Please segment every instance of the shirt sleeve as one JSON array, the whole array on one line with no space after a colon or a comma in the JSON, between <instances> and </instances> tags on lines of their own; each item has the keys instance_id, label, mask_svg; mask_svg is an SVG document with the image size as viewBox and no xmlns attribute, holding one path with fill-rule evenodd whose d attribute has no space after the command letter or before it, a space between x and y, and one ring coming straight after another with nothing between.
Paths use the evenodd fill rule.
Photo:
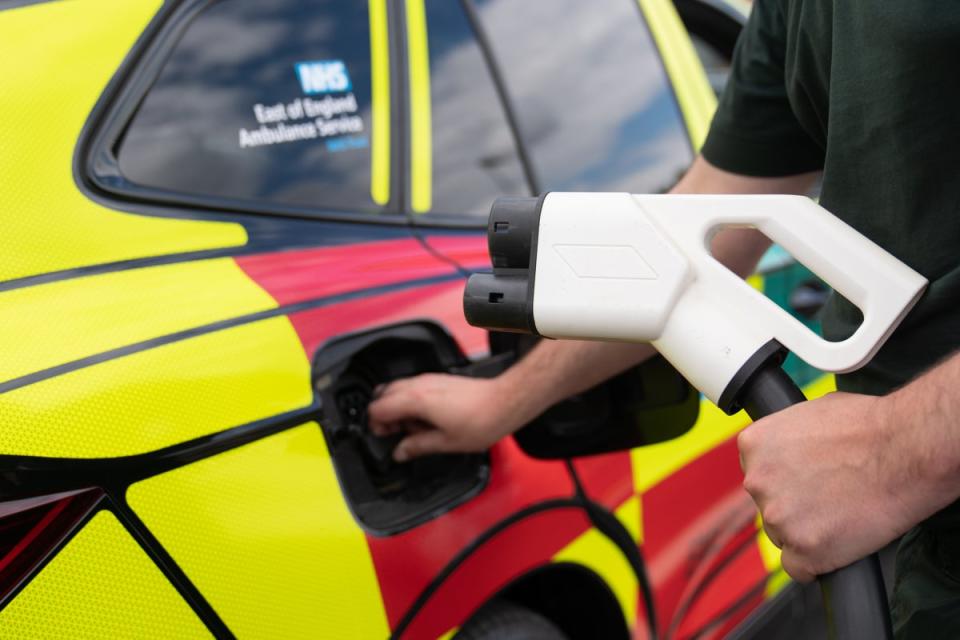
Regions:
<instances>
[{"instance_id":1,"label":"shirt sleeve","mask_svg":"<svg viewBox=\"0 0 960 640\"><path fill-rule=\"evenodd\" d=\"M756 177L775 177L791 175L822 169L825 151L805 131L797 119L791 106L786 87L785 60L787 33L782 8L777 0L756 0L749 19L736 45L729 79L702 150L702 154L711 164L729 172Z\"/></svg>"}]
</instances>

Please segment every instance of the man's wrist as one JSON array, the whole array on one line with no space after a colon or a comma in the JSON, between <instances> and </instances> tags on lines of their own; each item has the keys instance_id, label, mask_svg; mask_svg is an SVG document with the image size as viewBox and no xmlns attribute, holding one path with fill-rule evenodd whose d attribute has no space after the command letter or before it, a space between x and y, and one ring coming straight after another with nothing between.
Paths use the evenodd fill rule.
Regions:
<instances>
[{"instance_id":1,"label":"man's wrist","mask_svg":"<svg viewBox=\"0 0 960 640\"><path fill-rule=\"evenodd\" d=\"M910 516L914 522L920 522L954 501L960 494L958 483L960 479L960 449L957 445L952 417L944 414L929 380L922 378L907 386L878 400L878 416L882 436L887 444L890 469L900 469L891 479L896 484L898 493L909 495Z\"/></svg>"},{"instance_id":2,"label":"man's wrist","mask_svg":"<svg viewBox=\"0 0 960 640\"><path fill-rule=\"evenodd\" d=\"M555 402L542 386L544 381L542 376L530 375L522 361L491 380L503 423L510 426L509 434L536 418Z\"/></svg>"}]
</instances>

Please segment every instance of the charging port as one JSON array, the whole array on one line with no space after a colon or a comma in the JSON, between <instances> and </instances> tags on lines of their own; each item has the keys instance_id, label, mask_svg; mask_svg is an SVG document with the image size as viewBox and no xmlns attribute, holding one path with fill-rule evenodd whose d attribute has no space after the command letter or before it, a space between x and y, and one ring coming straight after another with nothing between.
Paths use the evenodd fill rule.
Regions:
<instances>
[{"instance_id":1,"label":"charging port","mask_svg":"<svg viewBox=\"0 0 960 640\"><path fill-rule=\"evenodd\" d=\"M382 438L375 435L368 429L367 410L376 385L420 373L451 371L465 366L466 360L446 333L430 325L418 323L398 326L346 338L331 344L318 354L315 370L315 385L323 406L322 428L347 501L357 519L373 533L391 534L404 530L447 511L481 490L490 473L486 454L460 454L429 456L401 464L393 461L392 453L404 434L397 434Z\"/></svg>"}]
</instances>

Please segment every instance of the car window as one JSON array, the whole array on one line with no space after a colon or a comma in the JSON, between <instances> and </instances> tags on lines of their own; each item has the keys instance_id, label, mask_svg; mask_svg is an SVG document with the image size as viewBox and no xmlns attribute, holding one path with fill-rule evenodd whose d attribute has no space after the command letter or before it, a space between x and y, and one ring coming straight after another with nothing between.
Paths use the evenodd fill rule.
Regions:
<instances>
[{"instance_id":1,"label":"car window","mask_svg":"<svg viewBox=\"0 0 960 640\"><path fill-rule=\"evenodd\" d=\"M536 171L544 190L589 190L659 192L670 189L694 157L683 118L657 50L635 0L554 0L545 3L526 0L475 0L483 26L488 35L517 112L518 120Z\"/></svg>"},{"instance_id":2,"label":"car window","mask_svg":"<svg viewBox=\"0 0 960 640\"><path fill-rule=\"evenodd\" d=\"M428 47L432 149L432 201L429 211L451 214L473 214L486 219L493 199L500 195L529 195L516 148L501 102L477 41L460 3L449 0L425 0L425 10Z\"/></svg>"},{"instance_id":3,"label":"car window","mask_svg":"<svg viewBox=\"0 0 960 640\"><path fill-rule=\"evenodd\" d=\"M371 196L371 61L370 22L366 2L279 0L229 0L211 4L192 21L173 48L156 81L144 97L120 143L117 156L121 174L131 183L181 194L297 207L376 211L382 207Z\"/></svg>"}]
</instances>

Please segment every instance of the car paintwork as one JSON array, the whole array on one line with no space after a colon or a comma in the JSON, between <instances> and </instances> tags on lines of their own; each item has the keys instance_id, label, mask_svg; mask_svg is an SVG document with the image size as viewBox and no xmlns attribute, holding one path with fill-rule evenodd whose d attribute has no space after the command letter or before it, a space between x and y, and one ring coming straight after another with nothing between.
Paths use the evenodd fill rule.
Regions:
<instances>
[{"instance_id":1,"label":"car paintwork","mask_svg":"<svg viewBox=\"0 0 960 640\"><path fill-rule=\"evenodd\" d=\"M451 633L500 590L530 572L557 563L577 563L605 580L637 638L646 634L637 583L620 551L592 527L581 509L561 506L530 515L475 545L495 525L546 501L569 498L575 490L564 462L531 460L509 439L491 449L491 479L478 496L415 528L389 537L367 533L349 514L314 419L319 415L309 367L318 349L340 335L406 321L431 321L451 334L463 352L478 359L487 353L486 334L465 324L459 302L465 274L489 264L481 231L298 219L125 203L77 182L75 155L91 112L128 52L161 8L156 2L81 1L29 4L0 12L0 54L8 61L0 102L1 170L7 178L0 199L5 232L0 240L0 338L5 346L0 385L0 465L11 479L1 485L4 499L91 482L107 490L95 514L0 605L0 628L15 634L57 635L68 627L78 636L235 634L242 637L369 637L405 626L402 637L429 638ZM719 638L783 585L776 554L762 533L741 481L733 436L745 422L704 405L699 425L679 440L638 450L580 459L573 462L587 495L617 516L641 547L653 582L661 632ZM672 79L694 145L700 144L714 101L671 5L661 0L640 0ZM414 210L426 197L422 144L413 146ZM39 594L56 595L56 611L41 610ZM96 583L96 575L108 570L118 576L114 585ZM410 607L433 585L432 595L416 610ZM443 581L444 569L469 550ZM405 4L417 20L417 2Z\"/></svg>"}]
</instances>

